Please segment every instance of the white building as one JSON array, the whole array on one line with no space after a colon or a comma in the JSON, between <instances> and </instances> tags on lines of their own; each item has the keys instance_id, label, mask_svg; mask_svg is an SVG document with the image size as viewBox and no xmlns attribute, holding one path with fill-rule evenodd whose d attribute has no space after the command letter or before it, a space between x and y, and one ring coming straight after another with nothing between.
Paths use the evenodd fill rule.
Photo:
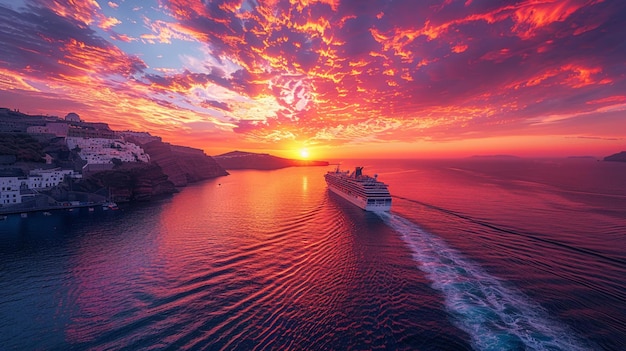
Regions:
<instances>
[{"instance_id":1,"label":"white building","mask_svg":"<svg viewBox=\"0 0 626 351\"><path fill-rule=\"evenodd\" d=\"M44 126L31 126L27 128L27 133L34 134L52 134L58 137L67 137L69 128L69 124L61 122L57 123L48 123Z\"/></svg>"},{"instance_id":2,"label":"white building","mask_svg":"<svg viewBox=\"0 0 626 351\"><path fill-rule=\"evenodd\" d=\"M0 177L0 206L3 206L21 203L20 187L21 183L25 178L21 177Z\"/></svg>"},{"instance_id":3,"label":"white building","mask_svg":"<svg viewBox=\"0 0 626 351\"><path fill-rule=\"evenodd\" d=\"M149 162L149 155L145 153L143 149L137 145L132 143L126 142L120 139L93 138L71 137L67 137L66 142L70 150L74 150L77 146L80 150L78 155L89 164L103 164L112 163L113 158L119 159L123 162Z\"/></svg>"},{"instance_id":4,"label":"white building","mask_svg":"<svg viewBox=\"0 0 626 351\"><path fill-rule=\"evenodd\" d=\"M30 172L29 177L0 177L0 206L12 205L22 203L23 193L26 190L44 190L58 185L68 176L74 178L79 178L82 176L72 170L52 169L45 170L41 169L37 169Z\"/></svg>"},{"instance_id":5,"label":"white building","mask_svg":"<svg viewBox=\"0 0 626 351\"><path fill-rule=\"evenodd\" d=\"M59 185L65 178L67 176L74 178L81 178L80 174L75 172L72 170L63 170L58 168L56 169L50 169L46 170L40 169L32 170L29 175L27 179L27 185L29 189L36 189L34 190L50 188Z\"/></svg>"}]
</instances>

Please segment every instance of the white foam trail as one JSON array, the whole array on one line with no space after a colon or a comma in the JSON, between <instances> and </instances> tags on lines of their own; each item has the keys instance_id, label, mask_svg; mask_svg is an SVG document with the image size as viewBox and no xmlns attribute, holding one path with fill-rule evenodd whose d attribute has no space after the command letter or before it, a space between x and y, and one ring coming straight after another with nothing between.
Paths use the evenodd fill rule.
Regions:
<instances>
[{"instance_id":1,"label":"white foam trail","mask_svg":"<svg viewBox=\"0 0 626 351\"><path fill-rule=\"evenodd\" d=\"M442 239L423 230L413 223L399 216L392 214L381 215L386 223L402 235L403 239L412 249L413 257L431 282L433 288L442 292L448 310L455 325L469 334L473 348L480 350L564 350L573 351L590 349L565 326L550 318L545 310L520 292L503 284L496 278L490 275L478 266L447 245Z\"/></svg>"}]
</instances>

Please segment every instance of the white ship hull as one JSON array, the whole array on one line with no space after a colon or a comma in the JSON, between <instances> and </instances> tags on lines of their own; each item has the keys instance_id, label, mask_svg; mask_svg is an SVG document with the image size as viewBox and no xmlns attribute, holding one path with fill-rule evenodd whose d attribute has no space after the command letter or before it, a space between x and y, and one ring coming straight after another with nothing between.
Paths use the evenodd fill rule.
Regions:
<instances>
[{"instance_id":1,"label":"white ship hull","mask_svg":"<svg viewBox=\"0 0 626 351\"><path fill-rule=\"evenodd\" d=\"M347 194L342 191L331 184L327 184L329 189L329 190L355 205L366 211L377 212L384 212L389 211L391 207L391 203L368 203L367 199L354 195Z\"/></svg>"}]
</instances>

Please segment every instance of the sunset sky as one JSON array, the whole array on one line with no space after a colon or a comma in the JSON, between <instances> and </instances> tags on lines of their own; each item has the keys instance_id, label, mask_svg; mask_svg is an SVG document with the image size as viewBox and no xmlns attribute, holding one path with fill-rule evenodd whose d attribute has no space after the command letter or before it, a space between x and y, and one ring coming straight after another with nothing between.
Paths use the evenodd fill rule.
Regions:
<instances>
[{"instance_id":1,"label":"sunset sky","mask_svg":"<svg viewBox=\"0 0 626 351\"><path fill-rule=\"evenodd\" d=\"M477 154L512 154L522 156L610 155L626 148L626 0L555 0L503 1L491 0L399 1L281 0L259 1L125 0L0 0L0 106L31 114L65 115L74 111L87 121L108 123L115 130L147 131L172 143L201 148L210 156L237 149L297 158L306 147L312 159L351 157L462 157Z\"/></svg>"}]
</instances>

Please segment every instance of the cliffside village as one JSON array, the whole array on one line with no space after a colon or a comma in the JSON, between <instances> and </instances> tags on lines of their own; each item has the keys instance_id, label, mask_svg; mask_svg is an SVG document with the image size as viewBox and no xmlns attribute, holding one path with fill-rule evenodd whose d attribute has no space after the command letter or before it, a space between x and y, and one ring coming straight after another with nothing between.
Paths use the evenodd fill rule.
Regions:
<instances>
[{"instance_id":1,"label":"cliffside village","mask_svg":"<svg viewBox=\"0 0 626 351\"><path fill-rule=\"evenodd\" d=\"M28 135L39 142L47 143L54 142L58 144L64 142L68 149L79 155L78 163L56 162L55 156L45 153L45 163L31 163L40 167L33 169L19 167L17 156L0 151L0 210L16 207L34 198L41 192L54 188L69 178L75 180L79 179L88 174L111 169L117 164L128 162L146 163L150 162L150 156L138 145L128 140L130 139L144 143L161 139L144 132L117 132L110 129L107 124L85 122L75 113L69 113L63 118L51 116L31 116L22 114L15 110L0 108L0 138L15 135Z\"/></svg>"}]
</instances>

